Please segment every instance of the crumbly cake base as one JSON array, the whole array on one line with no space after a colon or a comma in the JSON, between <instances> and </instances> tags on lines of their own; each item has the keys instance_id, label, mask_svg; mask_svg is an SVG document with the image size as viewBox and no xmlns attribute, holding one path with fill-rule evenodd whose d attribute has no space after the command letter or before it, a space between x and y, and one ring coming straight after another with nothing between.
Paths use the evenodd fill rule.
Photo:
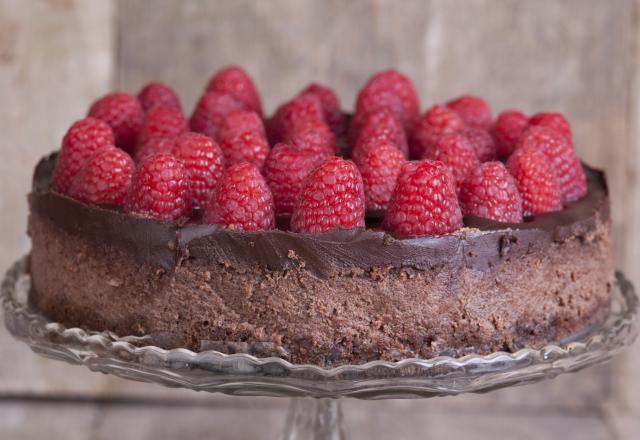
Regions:
<instances>
[{"instance_id":1,"label":"crumbly cake base","mask_svg":"<svg viewBox=\"0 0 640 440\"><path fill-rule=\"evenodd\" d=\"M595 227L585 233L533 247L522 255L502 254L498 262L479 269L453 262L422 269L407 267L386 267L356 268L322 276L307 269L303 260L285 270L266 270L256 265L205 261L196 257L180 259L171 270L138 261L122 247L100 242L66 231L49 218L32 212L28 227L33 243L30 259L32 290L31 301L44 315L67 326L78 326L94 330L110 330L119 335L150 335L153 344L164 348L215 349L226 352L244 351L261 356L279 356L294 363L327 366L363 363L374 359L395 360L410 357L428 358L439 355L485 354L499 350L512 351L525 347L537 347L562 339L604 319L608 312L613 275L609 220L598 218Z\"/></svg>"}]
</instances>

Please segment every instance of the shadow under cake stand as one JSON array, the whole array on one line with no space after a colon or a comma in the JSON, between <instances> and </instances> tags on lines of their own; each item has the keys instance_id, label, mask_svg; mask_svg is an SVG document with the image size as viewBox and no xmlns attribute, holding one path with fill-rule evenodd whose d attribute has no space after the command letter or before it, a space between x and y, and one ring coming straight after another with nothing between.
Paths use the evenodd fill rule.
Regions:
<instances>
[{"instance_id":1,"label":"shadow under cake stand","mask_svg":"<svg viewBox=\"0 0 640 440\"><path fill-rule=\"evenodd\" d=\"M327 369L312 365L295 365L279 358L258 358L248 354L224 354L214 351L195 352L185 349L166 350L150 345L145 337L119 337L109 332L94 332L50 322L29 304L30 278L25 270L26 264L24 258L13 264L2 283L1 298L7 327L13 336L28 344L35 353L54 359L87 366L90 370L118 376L126 379L158 383L165 386L235 395L292 397L283 439L345 439L339 398L349 397L364 399L421 398L489 391L510 386L532 383L584 368L607 360L634 341L640 329L638 318L638 299L631 284L621 272L617 272L612 299L610 314L604 323L590 328L567 339L540 349L523 349L515 353L498 352L488 355L468 355L460 358L440 357L429 359L408 359L397 362L374 361L361 365L348 365Z\"/></svg>"}]
</instances>

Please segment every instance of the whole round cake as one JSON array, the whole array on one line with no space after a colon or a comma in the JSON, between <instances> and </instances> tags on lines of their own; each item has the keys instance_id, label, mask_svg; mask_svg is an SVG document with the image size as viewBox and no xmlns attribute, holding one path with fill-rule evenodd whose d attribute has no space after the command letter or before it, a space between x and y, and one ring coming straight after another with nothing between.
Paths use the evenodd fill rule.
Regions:
<instances>
[{"instance_id":1,"label":"whole round cake","mask_svg":"<svg viewBox=\"0 0 640 440\"><path fill-rule=\"evenodd\" d=\"M343 114L334 91L314 83L263 120L259 94L250 78L239 67L228 67L213 75L189 120L183 116L180 100L166 84L148 83L137 96L114 92L94 102L85 118L73 124L63 139L60 151L42 159L36 167L30 201L29 234L33 242L28 265L32 281L31 302L46 316L65 325L147 337L150 344L166 348L184 348L281 357L294 363L333 366L371 361L518 350L564 339L602 321L608 312L613 275L608 194L604 174L581 164L574 151L570 126L560 113L539 113L530 117L511 109L493 118L484 100L468 95L430 108L421 116L415 91L407 78L392 70L374 74L359 92L352 118Z\"/></svg>"}]
</instances>

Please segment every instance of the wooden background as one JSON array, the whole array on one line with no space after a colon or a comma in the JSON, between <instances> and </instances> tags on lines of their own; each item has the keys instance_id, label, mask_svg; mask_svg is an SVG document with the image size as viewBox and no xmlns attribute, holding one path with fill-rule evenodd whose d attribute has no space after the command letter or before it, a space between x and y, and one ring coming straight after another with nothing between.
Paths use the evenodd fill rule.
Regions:
<instances>
[{"instance_id":1,"label":"wooden background","mask_svg":"<svg viewBox=\"0 0 640 440\"><path fill-rule=\"evenodd\" d=\"M269 111L314 79L334 86L347 109L351 108L356 91L373 71L392 66L412 77L424 106L470 91L485 96L496 113L507 106L527 111L556 110L564 112L573 124L578 152L588 163L607 169L612 194L616 245L616 264L640 286L640 182L640 0L434 0L274 1L226 0L212 1L0 0L0 271L30 248L25 234L27 193L33 166L41 155L57 148L67 125L84 115L90 101L113 88L134 92L148 79L164 80L179 90L186 108L190 109L211 72L232 62L243 66L255 77ZM127 439L277 438L286 408L286 400L215 396L128 382L39 358L10 337L0 324L0 439ZM418 401L344 402L349 430L356 439L456 438L640 439L640 376L634 366L640 363L640 343L612 363L541 384L479 395Z\"/></svg>"}]
</instances>

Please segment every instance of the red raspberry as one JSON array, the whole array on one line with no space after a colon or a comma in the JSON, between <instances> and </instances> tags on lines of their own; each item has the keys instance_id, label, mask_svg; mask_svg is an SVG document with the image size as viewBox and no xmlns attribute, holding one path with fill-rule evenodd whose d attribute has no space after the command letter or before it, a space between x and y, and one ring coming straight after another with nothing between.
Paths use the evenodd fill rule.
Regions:
<instances>
[{"instance_id":1,"label":"red raspberry","mask_svg":"<svg viewBox=\"0 0 640 440\"><path fill-rule=\"evenodd\" d=\"M470 171L477 167L480 163L472 146L467 137L461 133L447 133L440 137L432 149L425 152L423 159L431 159L439 161L446 165L449 169L451 174L454 179L456 190L459 191L462 183Z\"/></svg>"},{"instance_id":2,"label":"red raspberry","mask_svg":"<svg viewBox=\"0 0 640 440\"><path fill-rule=\"evenodd\" d=\"M462 214L457 200L454 182L446 166L439 161L423 160L414 163L409 162L402 169L385 215L383 226L385 230L404 235L438 235L452 232L462 227Z\"/></svg>"},{"instance_id":3,"label":"red raspberry","mask_svg":"<svg viewBox=\"0 0 640 440\"><path fill-rule=\"evenodd\" d=\"M186 221L189 217L189 182L186 171L180 160L170 154L156 154L148 157L139 164L134 174L130 192L125 204L127 212L164 221Z\"/></svg>"},{"instance_id":4,"label":"red raspberry","mask_svg":"<svg viewBox=\"0 0 640 440\"><path fill-rule=\"evenodd\" d=\"M130 156L124 151L113 146L107 146L95 152L81 170L72 184L69 193L73 197L83 202L98 205L111 205L122 206L130 188L135 165Z\"/></svg>"},{"instance_id":5,"label":"red raspberry","mask_svg":"<svg viewBox=\"0 0 640 440\"><path fill-rule=\"evenodd\" d=\"M335 92L330 88L320 84L312 83L299 94L301 95L310 94L315 96L320 102L323 112L325 120L335 134L338 135L343 133L345 126L345 119L340 107L339 99Z\"/></svg>"},{"instance_id":6,"label":"red raspberry","mask_svg":"<svg viewBox=\"0 0 640 440\"><path fill-rule=\"evenodd\" d=\"M257 132L265 136L266 134L264 124L260 116L255 111L249 110L244 111L235 111L228 114L224 117L220 129L225 132L222 136L228 136L230 130L235 133L239 133L247 131Z\"/></svg>"},{"instance_id":7,"label":"red raspberry","mask_svg":"<svg viewBox=\"0 0 640 440\"><path fill-rule=\"evenodd\" d=\"M529 118L528 123L529 126L544 126L555 130L572 142L572 131L569 123L565 117L560 113L547 112L549 113L538 113Z\"/></svg>"},{"instance_id":8,"label":"red raspberry","mask_svg":"<svg viewBox=\"0 0 640 440\"><path fill-rule=\"evenodd\" d=\"M87 115L105 121L113 130L116 145L128 152L132 152L135 147L138 133L143 123L144 115L141 105L137 98L126 93L117 92L105 96L99 99L92 104Z\"/></svg>"},{"instance_id":9,"label":"red raspberry","mask_svg":"<svg viewBox=\"0 0 640 440\"><path fill-rule=\"evenodd\" d=\"M481 98L470 95L465 95L448 102L446 105L457 113L467 126L486 130L490 127L492 120L491 110L485 101Z\"/></svg>"},{"instance_id":10,"label":"red raspberry","mask_svg":"<svg viewBox=\"0 0 640 440\"><path fill-rule=\"evenodd\" d=\"M143 87L138 94L138 99L145 113L154 107L161 106L170 107L180 111L182 110L180 101L176 93L168 86L159 82L150 82Z\"/></svg>"},{"instance_id":11,"label":"red raspberry","mask_svg":"<svg viewBox=\"0 0 640 440\"><path fill-rule=\"evenodd\" d=\"M261 120L257 113L253 112L234 112L227 115L223 120L218 133L218 141L224 155L227 166L245 162L251 163L261 169L269 152L269 146Z\"/></svg>"},{"instance_id":12,"label":"red raspberry","mask_svg":"<svg viewBox=\"0 0 640 440\"><path fill-rule=\"evenodd\" d=\"M276 212L278 214L291 214L294 208L295 202L305 179L315 168L326 160L327 156L311 150L302 150L283 143L279 143L271 151L265 163L263 172L266 180L273 194Z\"/></svg>"},{"instance_id":13,"label":"red raspberry","mask_svg":"<svg viewBox=\"0 0 640 440\"><path fill-rule=\"evenodd\" d=\"M455 111L447 107L440 105L436 105L428 109L422 117L417 122L412 134L413 138L410 144L411 157L423 157L426 151L432 148L440 137L444 134L456 132L462 130L465 126L463 121Z\"/></svg>"},{"instance_id":14,"label":"red raspberry","mask_svg":"<svg viewBox=\"0 0 640 440\"><path fill-rule=\"evenodd\" d=\"M362 178L357 168L353 162L334 156L325 161L308 176L298 196L291 220L291 230L296 232L316 234L328 232L336 228L351 229L365 226L365 205Z\"/></svg>"},{"instance_id":15,"label":"red raspberry","mask_svg":"<svg viewBox=\"0 0 640 440\"><path fill-rule=\"evenodd\" d=\"M201 133L207 135L213 139L217 139L218 130L225 116L233 112L238 111L249 110L247 104L228 93L216 91L211 91L204 94L198 102L190 119L190 126L192 131Z\"/></svg>"},{"instance_id":16,"label":"red raspberry","mask_svg":"<svg viewBox=\"0 0 640 440\"><path fill-rule=\"evenodd\" d=\"M406 160L406 156L400 150L395 143L391 141L383 136L379 137L368 137L362 136L358 141L355 146L352 150L350 154L353 161L357 163L362 157L366 152L375 147L380 143L387 143L393 145L400 153Z\"/></svg>"},{"instance_id":17,"label":"red raspberry","mask_svg":"<svg viewBox=\"0 0 640 440\"><path fill-rule=\"evenodd\" d=\"M471 172L464 181L461 189L459 199L463 215L471 215L500 222L511 223L518 223L522 221L522 200L516 182L501 162L491 161L482 164Z\"/></svg>"},{"instance_id":18,"label":"red raspberry","mask_svg":"<svg viewBox=\"0 0 640 440\"><path fill-rule=\"evenodd\" d=\"M354 160L361 173L363 181L365 197L365 204L367 211L375 211L386 210L397 181L398 176L406 160L403 155L394 144L384 140L379 140L360 154Z\"/></svg>"},{"instance_id":19,"label":"red raspberry","mask_svg":"<svg viewBox=\"0 0 640 440\"><path fill-rule=\"evenodd\" d=\"M181 111L177 109L170 107L157 106L148 111L145 117L144 122L138 136L138 145L142 145L154 137L164 137L174 139L182 133L188 131L188 124Z\"/></svg>"},{"instance_id":20,"label":"red raspberry","mask_svg":"<svg viewBox=\"0 0 640 440\"><path fill-rule=\"evenodd\" d=\"M527 118L522 112L515 110L507 110L499 114L491 128L490 131L495 141L497 155L500 157L508 157L515 149L516 143L527 123Z\"/></svg>"},{"instance_id":21,"label":"red raspberry","mask_svg":"<svg viewBox=\"0 0 640 440\"><path fill-rule=\"evenodd\" d=\"M218 184L214 196L205 213L203 221L209 224L220 224L230 229L250 231L275 229L275 210L271 191L257 168L249 163L234 164L226 169Z\"/></svg>"},{"instance_id":22,"label":"red raspberry","mask_svg":"<svg viewBox=\"0 0 640 440\"><path fill-rule=\"evenodd\" d=\"M270 140L274 143L281 142L289 137L302 126L310 122L325 122L321 104L318 98L315 95L307 94L298 97L278 107L274 115L268 124L268 135Z\"/></svg>"},{"instance_id":23,"label":"red raspberry","mask_svg":"<svg viewBox=\"0 0 640 440\"><path fill-rule=\"evenodd\" d=\"M363 89L358 96L355 111L355 115L365 115L379 110L386 109L393 113L404 128L407 129L412 120L405 113L401 100L396 94L389 90L383 89L372 90L368 89Z\"/></svg>"},{"instance_id":24,"label":"red raspberry","mask_svg":"<svg viewBox=\"0 0 640 440\"><path fill-rule=\"evenodd\" d=\"M67 193L73 180L83 166L89 159L94 152L105 146L114 145L114 137L113 132L108 124L98 119L88 117L74 123L69 129L63 138L61 150L57 159L53 175L52 183L55 190L61 193Z\"/></svg>"},{"instance_id":25,"label":"red raspberry","mask_svg":"<svg viewBox=\"0 0 640 440\"><path fill-rule=\"evenodd\" d=\"M562 204L561 195L555 175L551 166L544 153L533 146L528 146L517 149L507 160L506 167L514 178L521 196L524 216L562 210Z\"/></svg>"},{"instance_id":26,"label":"red raspberry","mask_svg":"<svg viewBox=\"0 0 640 440\"><path fill-rule=\"evenodd\" d=\"M319 121L309 121L296 128L297 129L284 140L286 142L298 149L311 151L325 155L335 155L338 151L338 147L335 135L329 126L323 122Z\"/></svg>"},{"instance_id":27,"label":"red raspberry","mask_svg":"<svg viewBox=\"0 0 640 440\"><path fill-rule=\"evenodd\" d=\"M259 94L252 80L244 70L237 66L229 66L216 72L209 82L206 89L207 92L215 91L230 94L247 105L246 107L256 112L262 117L262 106Z\"/></svg>"},{"instance_id":28,"label":"red raspberry","mask_svg":"<svg viewBox=\"0 0 640 440\"><path fill-rule=\"evenodd\" d=\"M190 206L193 208L197 207L206 208L218 181L223 173L224 167L224 159L223 154L219 146L208 136L196 133L189 132L181 134L175 141L175 146L172 153L182 162L186 170L189 183L190 193Z\"/></svg>"},{"instance_id":29,"label":"red raspberry","mask_svg":"<svg viewBox=\"0 0 640 440\"><path fill-rule=\"evenodd\" d=\"M489 132L483 129L468 127L463 132L473 147L479 160L482 162L491 161L496 158L496 147L493 139Z\"/></svg>"},{"instance_id":30,"label":"red raspberry","mask_svg":"<svg viewBox=\"0 0 640 440\"><path fill-rule=\"evenodd\" d=\"M526 128L517 143L517 149L530 146L543 152L554 170L561 193L563 202L566 204L581 198L586 194L587 190L586 179L582 167L578 158L574 151L570 140L558 131L552 128L539 125Z\"/></svg>"},{"instance_id":31,"label":"red raspberry","mask_svg":"<svg viewBox=\"0 0 640 440\"><path fill-rule=\"evenodd\" d=\"M359 93L356 104L356 113L364 112L364 113L384 107L390 107L386 105L377 106L386 100L384 92L389 92L398 97L400 105L399 113L396 113L399 118L401 123L406 127L409 122L416 119L419 114L419 101L414 88L410 80L402 74L391 69L374 74ZM394 112L395 103L390 106Z\"/></svg>"},{"instance_id":32,"label":"red raspberry","mask_svg":"<svg viewBox=\"0 0 640 440\"><path fill-rule=\"evenodd\" d=\"M151 155L162 153L168 154L172 153L175 143L175 139L167 137L156 137L149 138L144 144L138 146L134 154L134 159L136 163L139 163Z\"/></svg>"},{"instance_id":33,"label":"red raspberry","mask_svg":"<svg viewBox=\"0 0 640 440\"><path fill-rule=\"evenodd\" d=\"M405 131L402 125L395 115L389 109L380 109L366 114L356 114L351 123L349 129L349 134L350 144L355 150L358 143L366 143L370 138L390 140L405 156L408 156L408 145Z\"/></svg>"}]
</instances>

